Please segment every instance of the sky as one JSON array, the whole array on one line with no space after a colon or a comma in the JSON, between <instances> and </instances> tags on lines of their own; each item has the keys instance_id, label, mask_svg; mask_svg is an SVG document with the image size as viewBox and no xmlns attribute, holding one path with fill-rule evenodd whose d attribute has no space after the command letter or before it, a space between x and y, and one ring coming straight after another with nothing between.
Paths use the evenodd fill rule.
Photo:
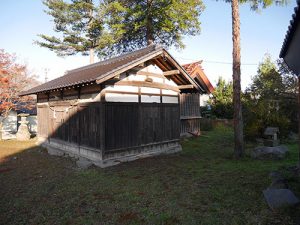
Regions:
<instances>
[{"instance_id":1,"label":"sky","mask_svg":"<svg viewBox=\"0 0 300 225\"><path fill-rule=\"evenodd\" d=\"M25 63L29 66L30 71L38 76L40 81L44 81L45 77L45 70L47 70L48 81L63 75L65 71L89 64L89 57L80 55L64 57L64 58L58 56L53 52L45 48L42 48L34 44L34 40L39 40L37 34L55 35L53 29L54 25L51 17L44 12L45 8L41 0L0 0L0 48L9 53L15 53L21 63ZM201 34L193 37L185 37L183 42L186 46L182 51L171 47L170 52L180 64L201 60L203 60L202 66L207 76L214 86L220 76L229 82L232 78L232 47L231 24L231 8L229 4L222 1L208 0L203 0L206 7L204 11L199 18L201 22ZM277 59L296 4L296 0L290 0L289 5L282 7L276 6L272 6L259 12L251 11L249 5L245 4L240 6L241 28L241 54L242 62L241 73L242 71L241 79L242 89L245 89L251 82L251 77L256 75L257 68L266 53L270 54L274 61Z\"/></svg>"}]
</instances>

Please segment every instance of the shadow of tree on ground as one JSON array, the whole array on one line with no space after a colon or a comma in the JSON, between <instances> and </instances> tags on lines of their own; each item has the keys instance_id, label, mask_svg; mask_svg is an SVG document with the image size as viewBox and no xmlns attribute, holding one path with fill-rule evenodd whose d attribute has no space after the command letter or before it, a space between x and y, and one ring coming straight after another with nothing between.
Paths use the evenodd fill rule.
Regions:
<instances>
[{"instance_id":1,"label":"shadow of tree on ground","mask_svg":"<svg viewBox=\"0 0 300 225\"><path fill-rule=\"evenodd\" d=\"M34 141L23 143L12 141L0 141L0 224L259 224L295 224L294 219L300 214L299 207L293 210L287 210L274 213L268 207L264 201L261 191L269 185L268 173L281 166L292 165L296 161L292 158L297 154L296 146L291 146L291 155L284 161L256 161L246 158L241 161L237 161L232 158L232 135L226 131L207 132L205 136L187 140L183 142L183 151L176 154L143 159L109 168L102 169L94 167L86 170L77 169L74 158L50 156L44 148L35 145Z\"/></svg>"}]
</instances>

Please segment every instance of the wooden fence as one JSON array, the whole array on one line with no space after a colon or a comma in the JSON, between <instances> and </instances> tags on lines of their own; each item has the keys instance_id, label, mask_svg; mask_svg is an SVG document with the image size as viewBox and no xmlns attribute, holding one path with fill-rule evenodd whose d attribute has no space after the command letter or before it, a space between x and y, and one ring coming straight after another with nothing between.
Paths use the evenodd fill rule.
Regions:
<instances>
[{"instance_id":1,"label":"wooden fence","mask_svg":"<svg viewBox=\"0 0 300 225\"><path fill-rule=\"evenodd\" d=\"M201 124L201 128L203 131L207 131L211 130L216 127L219 126L223 126L232 127L233 125L233 120L231 119L217 119L205 118L201 118L200 120Z\"/></svg>"}]
</instances>

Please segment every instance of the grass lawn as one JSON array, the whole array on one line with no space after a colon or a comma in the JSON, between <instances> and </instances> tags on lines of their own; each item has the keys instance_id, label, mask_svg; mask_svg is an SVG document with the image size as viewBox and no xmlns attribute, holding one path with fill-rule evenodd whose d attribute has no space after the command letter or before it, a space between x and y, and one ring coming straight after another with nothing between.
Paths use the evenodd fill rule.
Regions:
<instances>
[{"instance_id":1,"label":"grass lawn","mask_svg":"<svg viewBox=\"0 0 300 225\"><path fill-rule=\"evenodd\" d=\"M300 209L287 209L275 212L270 210L264 200L262 191L270 185L269 172L285 167L296 164L297 158L297 144L287 144L291 152L287 159L280 161L256 161L246 157L240 161L232 158L233 146L233 132L227 128L219 128L198 138L186 140L182 143L183 151L176 154L144 159L104 169L94 167L87 170L79 170L70 158L57 157L48 155L44 149L34 145L34 142L0 141L0 224L151 224L184 224L188 225L199 224L211 225L222 224L234 225L239 224L248 225L263 224L296 224L300 216ZM296 194L300 196L300 181L290 177L289 182Z\"/></svg>"}]
</instances>

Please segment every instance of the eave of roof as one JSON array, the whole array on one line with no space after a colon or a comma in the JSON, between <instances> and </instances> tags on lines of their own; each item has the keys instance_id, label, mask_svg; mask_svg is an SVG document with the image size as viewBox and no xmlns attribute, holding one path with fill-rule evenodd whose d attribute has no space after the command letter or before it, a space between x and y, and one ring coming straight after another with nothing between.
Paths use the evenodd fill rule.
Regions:
<instances>
[{"instance_id":1,"label":"eave of roof","mask_svg":"<svg viewBox=\"0 0 300 225\"><path fill-rule=\"evenodd\" d=\"M284 58L287 52L294 35L294 34L296 30L298 25L299 25L300 17L300 0L297 0L297 7L294 8L294 14L292 15L292 19L290 20L290 24L287 31L282 47L279 56L280 58Z\"/></svg>"},{"instance_id":2,"label":"eave of roof","mask_svg":"<svg viewBox=\"0 0 300 225\"><path fill-rule=\"evenodd\" d=\"M164 54L172 59L175 65L182 73L189 82L198 90L202 89L180 65L166 50L159 46L155 45L151 45L145 48L129 53L125 54L106 60L86 66L72 70L68 71L65 75L33 88L26 91L24 91L19 94L20 96L55 90L74 86L86 83L90 83L95 82L99 84L109 79L122 72L122 70L126 71L130 68L135 66L142 62L162 54ZM82 74L83 71L86 74Z\"/></svg>"},{"instance_id":3,"label":"eave of roof","mask_svg":"<svg viewBox=\"0 0 300 225\"><path fill-rule=\"evenodd\" d=\"M197 77L201 80L204 86L205 92L209 93L208 94L213 92L214 90L214 88L208 78L204 72L203 67L202 69L201 63L203 62L202 60L191 63L182 65L182 66L192 77L194 79Z\"/></svg>"}]
</instances>

